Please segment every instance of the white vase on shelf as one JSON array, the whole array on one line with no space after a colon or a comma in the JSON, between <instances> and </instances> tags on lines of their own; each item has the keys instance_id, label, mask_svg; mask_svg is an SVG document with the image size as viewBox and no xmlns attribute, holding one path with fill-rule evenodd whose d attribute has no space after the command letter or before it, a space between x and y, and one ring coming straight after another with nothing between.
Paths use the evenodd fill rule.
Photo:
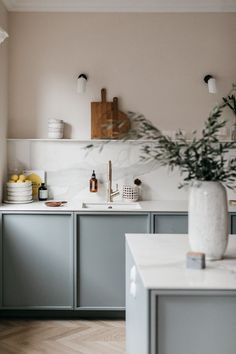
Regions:
<instances>
[{"instance_id":1,"label":"white vase on shelf","mask_svg":"<svg viewBox=\"0 0 236 354\"><path fill-rule=\"evenodd\" d=\"M204 252L207 260L218 260L222 258L226 250L228 241L228 220L227 216L228 211L227 196L226 189L220 182L208 181L196 181L190 186L189 205L189 239L191 250L195 252Z\"/></svg>"}]
</instances>

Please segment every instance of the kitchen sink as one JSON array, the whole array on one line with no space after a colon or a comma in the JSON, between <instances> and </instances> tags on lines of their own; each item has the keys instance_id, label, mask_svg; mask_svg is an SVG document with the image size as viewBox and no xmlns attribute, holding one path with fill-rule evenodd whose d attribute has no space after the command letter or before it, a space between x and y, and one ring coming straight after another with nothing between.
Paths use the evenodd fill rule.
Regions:
<instances>
[{"instance_id":1,"label":"kitchen sink","mask_svg":"<svg viewBox=\"0 0 236 354\"><path fill-rule=\"evenodd\" d=\"M109 203L103 202L99 203L89 202L84 202L82 203L82 207L83 209L98 210L136 210L141 209L141 205L140 204L135 202L129 203L115 202Z\"/></svg>"}]
</instances>

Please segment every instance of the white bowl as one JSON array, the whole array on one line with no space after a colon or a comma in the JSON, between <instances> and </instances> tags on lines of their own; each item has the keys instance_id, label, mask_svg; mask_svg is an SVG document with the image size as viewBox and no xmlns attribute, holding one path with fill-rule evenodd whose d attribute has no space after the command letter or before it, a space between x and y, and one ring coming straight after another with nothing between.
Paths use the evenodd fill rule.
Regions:
<instances>
[{"instance_id":1,"label":"white bowl","mask_svg":"<svg viewBox=\"0 0 236 354\"><path fill-rule=\"evenodd\" d=\"M28 196L12 196L8 195L7 198L7 200L12 201L23 201L21 202L25 201L29 201L32 200L32 195Z\"/></svg>"},{"instance_id":2,"label":"white bowl","mask_svg":"<svg viewBox=\"0 0 236 354\"><path fill-rule=\"evenodd\" d=\"M16 183L12 183L8 182L6 183L7 187L7 188L12 189L18 189L19 187L19 189L23 188L22 189L31 187L32 189L32 182L30 181L26 181L24 182Z\"/></svg>"},{"instance_id":3,"label":"white bowl","mask_svg":"<svg viewBox=\"0 0 236 354\"><path fill-rule=\"evenodd\" d=\"M49 118L48 123L63 123L63 120L57 119L50 119Z\"/></svg>"},{"instance_id":4,"label":"white bowl","mask_svg":"<svg viewBox=\"0 0 236 354\"><path fill-rule=\"evenodd\" d=\"M62 123L51 123L49 124L48 125L48 129L63 129L64 128L64 124Z\"/></svg>"},{"instance_id":5,"label":"white bowl","mask_svg":"<svg viewBox=\"0 0 236 354\"><path fill-rule=\"evenodd\" d=\"M53 139L62 139L63 137L63 133L48 132L48 138Z\"/></svg>"},{"instance_id":6,"label":"white bowl","mask_svg":"<svg viewBox=\"0 0 236 354\"><path fill-rule=\"evenodd\" d=\"M3 202L7 204L26 204L34 202L33 201L33 199L32 199L28 201L14 201L4 200Z\"/></svg>"},{"instance_id":7,"label":"white bowl","mask_svg":"<svg viewBox=\"0 0 236 354\"><path fill-rule=\"evenodd\" d=\"M60 128L61 129L55 128L49 128L48 131L48 133L63 133L63 127L62 129Z\"/></svg>"},{"instance_id":8,"label":"white bowl","mask_svg":"<svg viewBox=\"0 0 236 354\"><path fill-rule=\"evenodd\" d=\"M32 188L30 189L11 189L9 190L8 188L7 193L7 195L10 196L29 196L31 195L32 197Z\"/></svg>"}]
</instances>

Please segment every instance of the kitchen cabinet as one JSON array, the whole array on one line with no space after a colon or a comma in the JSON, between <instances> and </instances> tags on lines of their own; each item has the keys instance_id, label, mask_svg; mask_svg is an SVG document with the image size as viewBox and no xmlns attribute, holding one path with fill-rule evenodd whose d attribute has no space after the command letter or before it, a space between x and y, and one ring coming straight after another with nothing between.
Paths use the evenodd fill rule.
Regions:
<instances>
[{"instance_id":1,"label":"kitchen cabinet","mask_svg":"<svg viewBox=\"0 0 236 354\"><path fill-rule=\"evenodd\" d=\"M145 234L128 236L126 246L126 354L194 354L198 353L207 354L220 354L224 353L235 354L236 340L235 334L236 322L236 280L235 276L236 266L232 256L236 247L236 238L232 235L226 252L227 266L222 266L222 262L213 262L200 274L196 275L196 271L186 271L184 256L189 247L187 238L183 234L176 238L171 235L152 235L148 238ZM143 257L146 253L150 257Z\"/></svg>"},{"instance_id":2,"label":"kitchen cabinet","mask_svg":"<svg viewBox=\"0 0 236 354\"><path fill-rule=\"evenodd\" d=\"M156 213L154 214L153 215L153 233L164 234L188 234L188 214L186 213Z\"/></svg>"},{"instance_id":3,"label":"kitchen cabinet","mask_svg":"<svg viewBox=\"0 0 236 354\"><path fill-rule=\"evenodd\" d=\"M78 281L77 290L77 306L81 309L124 309L125 305L125 233L148 233L150 230L150 217L148 213L115 213L113 212L104 214L100 213L86 214L77 215L77 277Z\"/></svg>"},{"instance_id":4,"label":"kitchen cabinet","mask_svg":"<svg viewBox=\"0 0 236 354\"><path fill-rule=\"evenodd\" d=\"M73 214L53 214L49 213L41 214L15 214L3 214L2 219L3 288L3 308L38 308L42 309L53 308L62 308L69 309L73 307Z\"/></svg>"}]
</instances>

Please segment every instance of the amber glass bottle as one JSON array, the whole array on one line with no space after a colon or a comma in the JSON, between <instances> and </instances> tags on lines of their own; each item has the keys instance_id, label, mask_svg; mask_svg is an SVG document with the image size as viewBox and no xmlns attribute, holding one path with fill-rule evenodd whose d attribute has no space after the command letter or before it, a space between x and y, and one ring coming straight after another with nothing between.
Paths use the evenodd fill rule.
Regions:
<instances>
[{"instance_id":1,"label":"amber glass bottle","mask_svg":"<svg viewBox=\"0 0 236 354\"><path fill-rule=\"evenodd\" d=\"M95 172L93 169L92 177L91 177L89 185L90 185L90 192L94 192L93 193L98 191L98 183Z\"/></svg>"}]
</instances>

